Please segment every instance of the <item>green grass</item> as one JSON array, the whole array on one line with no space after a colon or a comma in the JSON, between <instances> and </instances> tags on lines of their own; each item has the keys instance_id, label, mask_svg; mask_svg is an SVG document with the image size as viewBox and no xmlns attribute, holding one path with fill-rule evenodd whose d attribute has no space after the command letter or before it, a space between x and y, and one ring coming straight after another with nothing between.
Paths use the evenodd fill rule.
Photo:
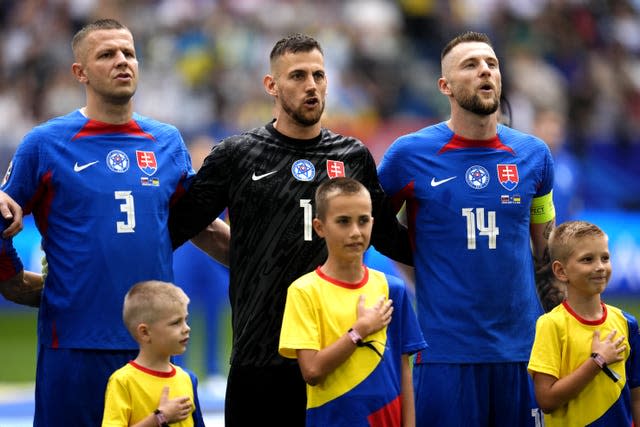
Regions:
<instances>
[{"instance_id":1,"label":"green grass","mask_svg":"<svg viewBox=\"0 0 640 427\"><path fill-rule=\"evenodd\" d=\"M35 378L37 343L36 337L37 309L1 309L0 314L0 341L2 348L0 354L0 382L33 382Z\"/></svg>"},{"instance_id":2,"label":"green grass","mask_svg":"<svg viewBox=\"0 0 640 427\"><path fill-rule=\"evenodd\" d=\"M0 341L2 348L0 352L0 383L33 382L35 378L36 356L37 347L36 332L37 313L35 309L0 309ZM202 332L205 326L202 318L192 318L192 333L187 360L189 367L202 379L206 378L203 349L204 341ZM636 319L640 319L640 296L617 296L604 298L607 304L616 306L634 315ZM223 357L225 364L222 369L227 369L226 362L229 358L231 338L230 327L230 321L220 323L218 327L223 328L225 332L224 340L227 344Z\"/></svg>"},{"instance_id":3,"label":"green grass","mask_svg":"<svg viewBox=\"0 0 640 427\"><path fill-rule=\"evenodd\" d=\"M24 308L8 309L2 307L0 311L0 345L2 349L0 353L0 383L33 382L35 378L37 345L37 310ZM195 372L202 381L206 378L205 366L204 337L204 319L198 315L191 317L191 337L187 359L187 366ZM225 319L216 326L222 329L223 339L227 345L223 349L222 360L224 364L220 368L224 373L228 372L228 362L230 354L231 332L229 313L225 313L221 318Z\"/></svg>"}]
</instances>

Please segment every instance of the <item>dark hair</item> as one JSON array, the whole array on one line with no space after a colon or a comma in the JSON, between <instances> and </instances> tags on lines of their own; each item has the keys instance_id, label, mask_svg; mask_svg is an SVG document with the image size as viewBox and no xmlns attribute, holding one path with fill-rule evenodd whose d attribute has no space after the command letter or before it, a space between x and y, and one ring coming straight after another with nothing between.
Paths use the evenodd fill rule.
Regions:
<instances>
[{"instance_id":1,"label":"dark hair","mask_svg":"<svg viewBox=\"0 0 640 427\"><path fill-rule=\"evenodd\" d=\"M299 33L291 34L286 37L279 40L274 46L270 54L270 61L271 61L287 53L309 52L316 49L323 54L323 51L318 41L307 35Z\"/></svg>"},{"instance_id":2,"label":"dark hair","mask_svg":"<svg viewBox=\"0 0 640 427\"><path fill-rule=\"evenodd\" d=\"M368 191L365 186L355 179L346 177L339 177L341 178L330 179L323 182L317 189L315 195L316 217L323 220L327 211L329 199L335 194L344 195L353 195L364 191L368 193Z\"/></svg>"},{"instance_id":3,"label":"dark hair","mask_svg":"<svg viewBox=\"0 0 640 427\"><path fill-rule=\"evenodd\" d=\"M484 33L468 31L457 36L447 43L443 49L441 53L441 60L456 46L459 44L469 42L481 42L487 44L493 48L490 38Z\"/></svg>"},{"instance_id":4,"label":"dark hair","mask_svg":"<svg viewBox=\"0 0 640 427\"><path fill-rule=\"evenodd\" d=\"M86 25L77 32L72 39L71 46L74 53L77 57L77 49L79 44L86 38L88 34L94 31L100 30L123 29L130 30L118 21L114 19L100 19Z\"/></svg>"}]
</instances>

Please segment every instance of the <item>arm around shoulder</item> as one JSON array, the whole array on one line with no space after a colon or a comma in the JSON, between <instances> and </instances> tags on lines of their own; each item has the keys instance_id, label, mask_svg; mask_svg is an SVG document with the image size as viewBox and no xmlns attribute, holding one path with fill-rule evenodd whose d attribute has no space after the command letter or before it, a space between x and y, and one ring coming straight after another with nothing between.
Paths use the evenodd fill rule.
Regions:
<instances>
[{"instance_id":1,"label":"arm around shoulder","mask_svg":"<svg viewBox=\"0 0 640 427\"><path fill-rule=\"evenodd\" d=\"M229 266L230 228L228 224L219 218L215 220L199 233L191 239L192 243L211 257L225 266Z\"/></svg>"},{"instance_id":2,"label":"arm around shoulder","mask_svg":"<svg viewBox=\"0 0 640 427\"><path fill-rule=\"evenodd\" d=\"M44 280L42 275L30 272L24 271L22 263L12 243L12 239L0 239L0 293L8 300L18 304L36 307L40 305L41 294L44 284Z\"/></svg>"}]
</instances>

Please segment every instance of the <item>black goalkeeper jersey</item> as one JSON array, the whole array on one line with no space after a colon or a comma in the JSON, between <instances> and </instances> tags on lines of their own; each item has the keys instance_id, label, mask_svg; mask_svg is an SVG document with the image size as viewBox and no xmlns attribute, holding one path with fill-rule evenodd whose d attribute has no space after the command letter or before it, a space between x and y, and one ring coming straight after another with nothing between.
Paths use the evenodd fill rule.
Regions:
<instances>
[{"instance_id":1,"label":"black goalkeeper jersey","mask_svg":"<svg viewBox=\"0 0 640 427\"><path fill-rule=\"evenodd\" d=\"M365 145L358 140L323 129L318 137L310 140L295 140L282 135L270 124L223 140L209 154L189 189L170 210L169 225L174 249L202 230L227 207L231 226L229 294L232 310L233 344L231 364L261 366L291 363L278 354L278 342L288 286L297 278L321 265L327 257L325 243L313 233L314 197L317 186L326 179L344 176L358 179L370 190L373 201L374 226L372 241L378 251L410 265L411 253L406 229L399 225L389 202L378 182L375 162Z\"/></svg>"}]
</instances>

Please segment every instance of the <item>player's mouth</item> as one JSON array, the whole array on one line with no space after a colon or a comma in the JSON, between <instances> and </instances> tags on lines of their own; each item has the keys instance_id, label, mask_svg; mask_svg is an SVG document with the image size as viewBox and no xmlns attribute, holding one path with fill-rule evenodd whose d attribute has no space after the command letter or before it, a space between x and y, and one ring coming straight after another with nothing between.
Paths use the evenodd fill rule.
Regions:
<instances>
[{"instance_id":1,"label":"player's mouth","mask_svg":"<svg viewBox=\"0 0 640 427\"><path fill-rule=\"evenodd\" d=\"M116 76L116 80L127 80L127 81L132 79L131 75L127 73L118 73Z\"/></svg>"},{"instance_id":2,"label":"player's mouth","mask_svg":"<svg viewBox=\"0 0 640 427\"><path fill-rule=\"evenodd\" d=\"M486 84L482 84L479 89L484 92L494 91L494 86L489 83L484 83Z\"/></svg>"},{"instance_id":3,"label":"player's mouth","mask_svg":"<svg viewBox=\"0 0 640 427\"><path fill-rule=\"evenodd\" d=\"M314 107L318 105L319 103L319 99L316 97L313 97L305 99L304 104L306 106L310 107Z\"/></svg>"}]
</instances>

